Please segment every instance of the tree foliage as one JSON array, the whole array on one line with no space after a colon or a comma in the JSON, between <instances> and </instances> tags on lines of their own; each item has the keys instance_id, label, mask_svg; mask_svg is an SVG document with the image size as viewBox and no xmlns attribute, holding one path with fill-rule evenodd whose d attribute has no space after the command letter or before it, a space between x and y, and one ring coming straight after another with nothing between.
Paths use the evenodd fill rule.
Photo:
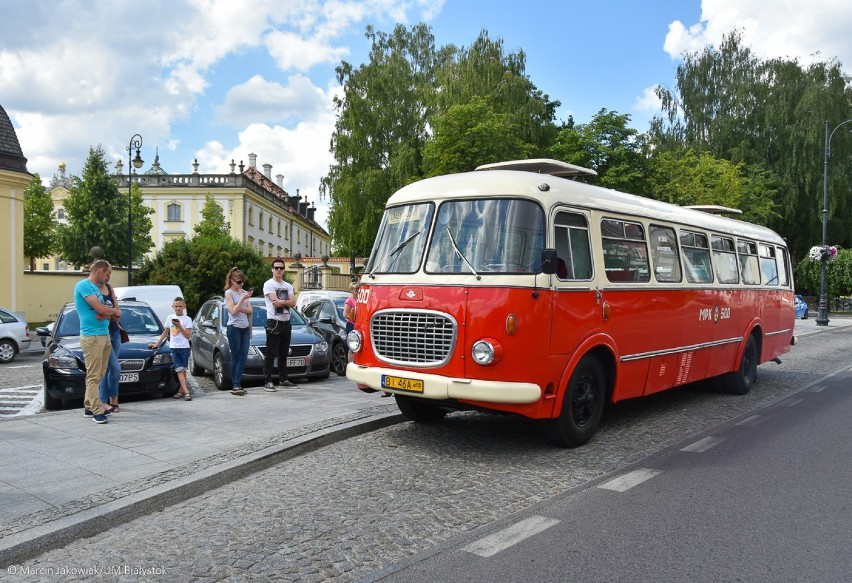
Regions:
<instances>
[{"instance_id":1,"label":"tree foliage","mask_svg":"<svg viewBox=\"0 0 852 583\"><path fill-rule=\"evenodd\" d=\"M219 205L208 192L205 196L205 202L201 212L202 220L194 226L194 231L196 236L209 238L213 239L230 236L230 224L225 219L224 209Z\"/></svg>"},{"instance_id":2,"label":"tree foliage","mask_svg":"<svg viewBox=\"0 0 852 583\"><path fill-rule=\"evenodd\" d=\"M57 241L58 225L55 220L52 198L43 185L39 174L35 174L24 192L24 235L23 239L24 255L30 259L30 271L35 270L35 259L51 255L58 247Z\"/></svg>"},{"instance_id":3,"label":"tree foliage","mask_svg":"<svg viewBox=\"0 0 852 583\"><path fill-rule=\"evenodd\" d=\"M771 178L765 173L758 172L749 177L744 163L734 164L729 161L713 157L709 152L698 152L692 149L679 152L663 152L654 158L649 179L649 186L654 198L683 206L694 205L718 205L743 210L742 219L759 224L767 224L777 216L772 197L774 193L771 184Z\"/></svg>"},{"instance_id":4,"label":"tree foliage","mask_svg":"<svg viewBox=\"0 0 852 583\"><path fill-rule=\"evenodd\" d=\"M572 120L561 129L549 151L549 156L556 159L595 170L598 174L594 184L635 194L644 195L648 193L647 177L649 166L644 137L636 130L628 126L630 119L629 115L601 109L592 119L590 123L575 125Z\"/></svg>"},{"instance_id":5,"label":"tree foliage","mask_svg":"<svg viewBox=\"0 0 852 583\"><path fill-rule=\"evenodd\" d=\"M852 117L852 89L838 62L830 61L803 67L795 60L781 59L761 60L742 44L741 34L735 31L725 36L719 47L707 47L702 51L685 55L677 73L677 90L659 89L665 117L656 119L651 130L655 146L658 150L688 148L710 152L714 157L746 164L746 174L769 172L776 191L775 206L785 212L772 216L768 225L786 238L795 256L799 256L812 245L821 242L825 119L832 126ZM852 241L852 206L848 194L852 180L852 137L834 136L829 183L829 243L849 245Z\"/></svg>"},{"instance_id":6,"label":"tree foliage","mask_svg":"<svg viewBox=\"0 0 852 583\"><path fill-rule=\"evenodd\" d=\"M827 263L826 270L826 294L828 301L828 307L830 311L835 298L852 295L852 250L839 247L836 259ZM814 295L819 295L821 286L821 262L810 260L806 255L797 265L795 271L795 279L796 289Z\"/></svg>"},{"instance_id":7,"label":"tree foliage","mask_svg":"<svg viewBox=\"0 0 852 583\"><path fill-rule=\"evenodd\" d=\"M128 262L128 195L120 193L114 180L109 174L103 151L100 147L91 148L83 170L82 178L73 177L69 195L64 202L68 226L61 230L59 239L61 255L73 264L83 265L91 262L90 249L98 245L103 251L103 257L116 266L126 267ZM154 211L144 205L139 187L134 183L131 188L132 228L132 258L134 262L141 260L154 244L150 236L152 225L149 215Z\"/></svg>"},{"instance_id":8,"label":"tree foliage","mask_svg":"<svg viewBox=\"0 0 852 583\"><path fill-rule=\"evenodd\" d=\"M184 293L189 313L194 315L203 302L214 296L221 296L224 292L225 281L228 271L236 265L246 274L245 289L255 288L255 295L262 295L262 285L270 276L269 263L248 244L229 237L215 237L197 236L190 239L171 240L153 257L145 262L133 278L138 285L180 285Z\"/></svg>"}]
</instances>

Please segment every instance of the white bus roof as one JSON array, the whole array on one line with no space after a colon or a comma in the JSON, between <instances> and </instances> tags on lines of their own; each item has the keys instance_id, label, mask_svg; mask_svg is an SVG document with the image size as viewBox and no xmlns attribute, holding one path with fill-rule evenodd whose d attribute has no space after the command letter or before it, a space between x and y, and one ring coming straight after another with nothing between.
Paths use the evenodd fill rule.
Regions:
<instances>
[{"instance_id":1,"label":"white bus roof","mask_svg":"<svg viewBox=\"0 0 852 583\"><path fill-rule=\"evenodd\" d=\"M434 201L439 203L446 200L486 197L521 197L540 200L547 213L557 204L662 221L760 240L786 246L784 240L772 230L762 226L693 209L551 175L545 175L530 171L509 170L504 166L502 172L488 172L478 171L440 176L419 181L401 188L388 199L387 206ZM555 164L564 164L557 161L551 161Z\"/></svg>"},{"instance_id":2,"label":"white bus roof","mask_svg":"<svg viewBox=\"0 0 852 583\"><path fill-rule=\"evenodd\" d=\"M561 177L597 176L597 172L594 170L575 165L565 162L549 159L530 159L528 160L506 161L481 165L476 168L476 171L493 170L517 170L551 175Z\"/></svg>"}]
</instances>

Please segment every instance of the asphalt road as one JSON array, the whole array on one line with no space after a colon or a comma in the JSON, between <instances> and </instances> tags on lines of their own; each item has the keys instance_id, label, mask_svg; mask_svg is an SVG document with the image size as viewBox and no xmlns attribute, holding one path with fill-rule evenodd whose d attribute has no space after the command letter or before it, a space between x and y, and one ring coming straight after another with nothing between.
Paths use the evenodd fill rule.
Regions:
<instances>
[{"instance_id":1,"label":"asphalt road","mask_svg":"<svg viewBox=\"0 0 852 583\"><path fill-rule=\"evenodd\" d=\"M761 365L755 389L738 398L693 385L609 408L598 436L587 446L573 450L552 448L540 437L533 422L514 417L471 413L451 414L441 423L429 426L404 423L328 446L179 504L39 556L23 565L31 572L88 566L75 579L87 581L112 580L94 567L133 567L134 581L290 580L294 581L457 580L700 581L836 581L849 572L848 556L834 552L850 540L848 472L849 446L845 443L844 418L848 418L848 372L837 373L838 384L816 391L825 374L848 370L852 328L810 334L779 364ZM511 528L531 535L487 557L462 549L488 547L489 534L512 543ZM620 492L597 487L641 469L646 480ZM754 424L736 425L756 415L766 417Z\"/></svg>"}]
</instances>

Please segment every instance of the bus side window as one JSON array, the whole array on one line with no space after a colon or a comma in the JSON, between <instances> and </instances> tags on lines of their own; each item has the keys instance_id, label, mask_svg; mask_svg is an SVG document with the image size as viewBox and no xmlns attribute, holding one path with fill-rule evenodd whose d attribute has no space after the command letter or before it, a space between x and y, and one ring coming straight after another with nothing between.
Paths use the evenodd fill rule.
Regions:
<instances>
[{"instance_id":1,"label":"bus side window","mask_svg":"<svg viewBox=\"0 0 852 583\"><path fill-rule=\"evenodd\" d=\"M730 284L739 282L738 264L733 239L725 237L712 236L711 241L713 262L715 269L717 279L719 283Z\"/></svg>"},{"instance_id":2,"label":"bus side window","mask_svg":"<svg viewBox=\"0 0 852 583\"><path fill-rule=\"evenodd\" d=\"M779 284L785 287L789 286L789 270L788 266L789 266L788 258L786 249L780 247L776 247L777 253L776 257L778 262L778 266Z\"/></svg>"},{"instance_id":3,"label":"bus side window","mask_svg":"<svg viewBox=\"0 0 852 583\"><path fill-rule=\"evenodd\" d=\"M587 280L591 278L592 274L589 229L585 216L576 213L560 212L556 216L554 224L555 245L558 258L557 275L560 279L577 280Z\"/></svg>"},{"instance_id":4,"label":"bus side window","mask_svg":"<svg viewBox=\"0 0 852 583\"><path fill-rule=\"evenodd\" d=\"M759 243L759 260L760 264L761 280L764 285L780 285L778 265L776 261L776 247Z\"/></svg>"},{"instance_id":5,"label":"bus side window","mask_svg":"<svg viewBox=\"0 0 852 583\"><path fill-rule=\"evenodd\" d=\"M645 241L644 228L641 224L611 219L602 219L601 226L602 242L606 275L610 282L648 282L650 278L650 273L647 250Z\"/></svg>"},{"instance_id":6,"label":"bus side window","mask_svg":"<svg viewBox=\"0 0 852 583\"><path fill-rule=\"evenodd\" d=\"M680 236L681 251L683 258L687 281L691 283L711 283L713 279L711 260L707 236L702 233L697 233L686 231L681 231Z\"/></svg>"},{"instance_id":7,"label":"bus side window","mask_svg":"<svg viewBox=\"0 0 852 583\"><path fill-rule=\"evenodd\" d=\"M654 272L656 280L660 282L680 282L682 279L680 262L678 256L677 239L673 228L651 225L649 229L649 238Z\"/></svg>"},{"instance_id":8,"label":"bus side window","mask_svg":"<svg viewBox=\"0 0 852 583\"><path fill-rule=\"evenodd\" d=\"M758 262L757 250L757 246L754 242L738 239L737 242L737 251L740 262L742 279L743 283L753 285L760 284L760 270Z\"/></svg>"}]
</instances>

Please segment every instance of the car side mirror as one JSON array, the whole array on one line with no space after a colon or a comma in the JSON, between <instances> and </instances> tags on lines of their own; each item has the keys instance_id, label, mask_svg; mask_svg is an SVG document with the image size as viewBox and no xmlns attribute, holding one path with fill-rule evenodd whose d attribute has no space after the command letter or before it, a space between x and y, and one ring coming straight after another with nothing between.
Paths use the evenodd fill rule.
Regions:
<instances>
[{"instance_id":1,"label":"car side mirror","mask_svg":"<svg viewBox=\"0 0 852 583\"><path fill-rule=\"evenodd\" d=\"M46 327L37 327L35 331L37 336L43 337L47 337L50 336L50 330Z\"/></svg>"},{"instance_id":2,"label":"car side mirror","mask_svg":"<svg viewBox=\"0 0 852 583\"><path fill-rule=\"evenodd\" d=\"M318 321L321 323L327 324L331 324L333 319L329 316L321 316Z\"/></svg>"},{"instance_id":3,"label":"car side mirror","mask_svg":"<svg viewBox=\"0 0 852 583\"><path fill-rule=\"evenodd\" d=\"M543 249L541 256L541 267L540 272L546 274L555 274L557 271L557 253L555 249Z\"/></svg>"},{"instance_id":4,"label":"car side mirror","mask_svg":"<svg viewBox=\"0 0 852 583\"><path fill-rule=\"evenodd\" d=\"M213 320L204 320L201 322L201 326L207 328L215 328L215 324Z\"/></svg>"}]
</instances>

